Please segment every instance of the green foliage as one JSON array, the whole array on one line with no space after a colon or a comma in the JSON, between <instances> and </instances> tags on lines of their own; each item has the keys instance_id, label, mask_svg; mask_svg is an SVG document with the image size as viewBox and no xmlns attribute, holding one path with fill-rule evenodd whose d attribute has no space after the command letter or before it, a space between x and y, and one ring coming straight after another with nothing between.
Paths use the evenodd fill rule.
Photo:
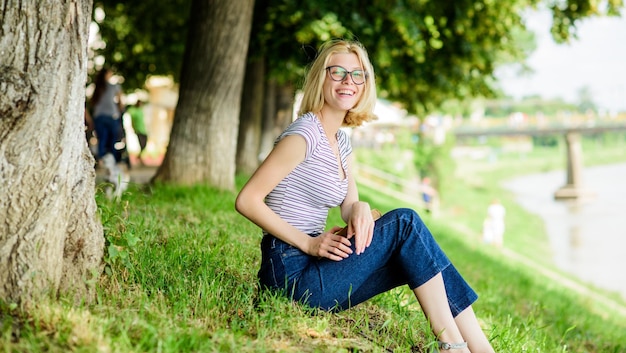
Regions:
<instances>
[{"instance_id":1,"label":"green foliage","mask_svg":"<svg viewBox=\"0 0 626 353\"><path fill-rule=\"evenodd\" d=\"M577 108L578 112L585 114L589 112L593 112L597 113L598 109L596 104L593 100L593 94L591 88L586 86L578 90L578 94L577 101L578 101Z\"/></svg>"},{"instance_id":2,"label":"green foliage","mask_svg":"<svg viewBox=\"0 0 626 353\"><path fill-rule=\"evenodd\" d=\"M441 144L437 144L431 139L422 134L415 146L414 159L415 166L421 177L429 177L433 179L434 185L440 194L444 194L446 185L453 179L455 164L451 156L451 151L455 144L454 138L451 134L447 134L445 142Z\"/></svg>"},{"instance_id":3,"label":"green foliage","mask_svg":"<svg viewBox=\"0 0 626 353\"><path fill-rule=\"evenodd\" d=\"M121 205L118 205L116 200L111 200L107 198L105 193L102 188L98 188L96 198L98 201L100 218L103 224L103 228L105 237L105 245L106 249L104 259L105 265L105 273L112 276L112 269L122 265L126 270L131 270L133 266L130 259L141 239L138 236L134 231L134 226L129 230L126 223L128 221L124 218L128 213L128 201L124 201ZM124 208L120 211L120 206Z\"/></svg>"},{"instance_id":4,"label":"green foliage","mask_svg":"<svg viewBox=\"0 0 626 353\"><path fill-rule=\"evenodd\" d=\"M296 80L302 75L301 68L311 61L317 48L322 42L332 38L358 39L368 48L376 71L381 97L404 103L411 113L423 113L432 109L448 98L488 95L492 93L489 81L496 64L504 60L505 53L510 61L524 58L524 52L516 46L515 36L524 30L518 11L518 4L509 2L485 4L473 1L434 2L375 1L365 7L358 1L344 1L340 6L327 2L301 2L284 0L280 1L268 1L257 6L267 7L270 15L256 13L256 23L264 22L252 39L259 56L266 56L273 74L279 75L283 81Z\"/></svg>"},{"instance_id":5,"label":"green foliage","mask_svg":"<svg viewBox=\"0 0 626 353\"><path fill-rule=\"evenodd\" d=\"M553 15L553 23L551 29L552 36L558 42L569 42L572 37L576 38L576 23L587 17L604 15L615 16L619 16L624 6L623 0L567 0L565 1L556 1L548 3Z\"/></svg>"},{"instance_id":6,"label":"green foliage","mask_svg":"<svg viewBox=\"0 0 626 353\"><path fill-rule=\"evenodd\" d=\"M358 39L367 47L375 68L381 97L403 103L411 113L422 114L435 110L446 100L495 95L493 71L499 64L522 62L534 47L532 34L528 32L521 18L521 12L529 7L541 4L540 0L486 1L467 0L446 2L421 0L409 1L388 1L376 0L364 5L360 0L346 0L339 4L327 1L257 0L255 9L249 53L250 60L266 59L270 76L280 83L300 84L306 66L315 56L316 48L323 42L332 38ZM191 0L161 1L141 1L97 0L93 8L103 8L107 16L98 26L107 46L98 52L128 80L124 83L127 89L140 88L148 75L165 74L178 78L183 55ZM569 0L565 2L550 2L554 17L553 35L565 42L569 39L578 21L589 16L617 13L623 5L621 0Z\"/></svg>"},{"instance_id":7,"label":"green foliage","mask_svg":"<svg viewBox=\"0 0 626 353\"><path fill-rule=\"evenodd\" d=\"M558 136L550 135L546 135L544 136L533 136L532 139L533 146L551 147L555 147L558 146L562 139L562 137Z\"/></svg>"},{"instance_id":8,"label":"green foliage","mask_svg":"<svg viewBox=\"0 0 626 353\"><path fill-rule=\"evenodd\" d=\"M258 1L255 20L257 31L253 31L254 55L267 58L271 72L283 82L299 82L303 67L313 59L316 49L322 42L332 38L358 39L367 47L375 68L380 96L404 104L410 113L421 114L436 110L446 101L451 99L466 100L471 97L496 96L493 73L497 65L523 61L534 48L534 39L521 20L521 11L540 2L523 0L502 2L469 0L449 2L421 1L374 1L364 7L360 1L343 1L340 7L331 2L301 2L290 0ZM569 11L555 13L555 20L570 24L561 28L559 35L566 40L577 20L586 16L601 14L599 10L593 13L580 6ZM268 14L260 12L260 8L267 9Z\"/></svg>"},{"instance_id":9,"label":"green foliage","mask_svg":"<svg viewBox=\"0 0 626 353\"><path fill-rule=\"evenodd\" d=\"M144 88L144 84L147 78L152 75L170 75L177 81L180 76L187 35L187 27L190 10L191 0L148 1L134 0L95 0L94 5L94 12L101 8L105 14L104 20L98 23L99 32L106 45L95 53L104 57L107 65L111 67L125 78L124 88L128 90Z\"/></svg>"}]
</instances>

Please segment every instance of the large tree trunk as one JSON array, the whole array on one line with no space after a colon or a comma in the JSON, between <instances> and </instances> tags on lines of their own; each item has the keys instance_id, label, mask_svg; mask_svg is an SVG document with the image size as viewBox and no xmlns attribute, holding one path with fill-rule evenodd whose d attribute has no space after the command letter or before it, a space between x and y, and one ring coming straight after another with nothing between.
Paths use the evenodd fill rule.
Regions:
<instances>
[{"instance_id":1,"label":"large tree trunk","mask_svg":"<svg viewBox=\"0 0 626 353\"><path fill-rule=\"evenodd\" d=\"M1 89L0 100L0 300L28 304L39 296L48 293L72 293L79 299L89 300L93 288L86 284L101 273L104 240L102 226L96 217L94 160L88 149L84 133L84 109L87 62L87 44L92 2L87 0L63 1L44 0L19 2L10 0L0 2L0 85Z\"/></svg>"},{"instance_id":2,"label":"large tree trunk","mask_svg":"<svg viewBox=\"0 0 626 353\"><path fill-rule=\"evenodd\" d=\"M189 31L182 71L179 100L177 105L168 148L163 162L153 180L187 185L206 182L221 189L234 189L235 163L241 96L253 10L254 0L225 1L221 0L194 0L192 4Z\"/></svg>"},{"instance_id":3,"label":"large tree trunk","mask_svg":"<svg viewBox=\"0 0 626 353\"><path fill-rule=\"evenodd\" d=\"M246 72L242 96L239 132L237 148L237 173L252 174L259 165L259 153L263 112L263 97L265 74L265 67L263 59L259 59L249 63L246 67Z\"/></svg>"}]
</instances>

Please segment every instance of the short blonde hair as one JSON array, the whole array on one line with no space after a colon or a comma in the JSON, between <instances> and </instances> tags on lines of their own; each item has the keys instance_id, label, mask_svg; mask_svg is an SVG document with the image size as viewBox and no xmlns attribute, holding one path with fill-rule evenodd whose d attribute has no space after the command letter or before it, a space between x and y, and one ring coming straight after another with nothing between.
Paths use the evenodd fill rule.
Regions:
<instances>
[{"instance_id":1,"label":"short blonde hair","mask_svg":"<svg viewBox=\"0 0 626 353\"><path fill-rule=\"evenodd\" d=\"M316 58L310 67L304 82L303 89L303 96L298 115L302 115L309 112L319 112L325 103L323 93L323 87L326 77L326 68L331 56L338 53L343 53L347 54L352 53L356 54L360 63L362 68L366 71L366 79L362 96L354 107L350 109L344 118L343 126L359 126L364 122L377 119L373 112L376 102L376 94L375 77L372 66L367 53L363 45L355 41L341 40L332 40L323 44L320 48Z\"/></svg>"}]
</instances>

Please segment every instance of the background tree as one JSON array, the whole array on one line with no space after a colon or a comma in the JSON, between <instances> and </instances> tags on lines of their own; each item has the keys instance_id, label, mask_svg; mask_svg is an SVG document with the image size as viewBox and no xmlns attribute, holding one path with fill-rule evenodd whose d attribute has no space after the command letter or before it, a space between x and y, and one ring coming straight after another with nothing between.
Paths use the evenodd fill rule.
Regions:
<instances>
[{"instance_id":1,"label":"background tree","mask_svg":"<svg viewBox=\"0 0 626 353\"><path fill-rule=\"evenodd\" d=\"M94 160L87 147L84 132L84 117L88 30L91 12L91 2L86 0L67 2L42 0L17 3L9 1L0 2L0 50L2 57L0 74L0 182L0 301L26 304L43 294L74 293L77 298L90 299L90 280L100 274L104 243L102 227L96 217Z\"/></svg>"},{"instance_id":2,"label":"background tree","mask_svg":"<svg viewBox=\"0 0 626 353\"><path fill-rule=\"evenodd\" d=\"M108 65L124 76L124 88L128 90L141 89L149 76L154 75L171 76L176 82L180 82L180 77L186 40L191 3L191 0L148 1L144 0L95 0L93 9L101 9L105 16L103 19L93 16L97 22L100 36L105 41L105 46L97 49L97 54L105 58Z\"/></svg>"},{"instance_id":3,"label":"background tree","mask_svg":"<svg viewBox=\"0 0 626 353\"><path fill-rule=\"evenodd\" d=\"M265 71L264 59L258 59L256 60L250 60L246 66L244 84L242 92L242 101L248 101L241 104L240 121L238 136L236 160L236 171L241 173L252 174L258 165L259 159L259 152L262 135L262 124L264 115ZM273 109L267 116L274 113Z\"/></svg>"},{"instance_id":4,"label":"background tree","mask_svg":"<svg viewBox=\"0 0 626 353\"><path fill-rule=\"evenodd\" d=\"M577 99L578 103L577 106L579 112L584 114L591 113L597 113L598 109L594 101L593 97L593 93L590 87L586 86L580 88L577 92Z\"/></svg>"},{"instance_id":5,"label":"background tree","mask_svg":"<svg viewBox=\"0 0 626 353\"><path fill-rule=\"evenodd\" d=\"M194 0L191 7L190 23L181 79L179 98L169 144L165 157L153 180L187 184L207 182L216 187L226 189L234 189L235 161L240 105L254 2L253 0L230 1L210 0Z\"/></svg>"},{"instance_id":6,"label":"background tree","mask_svg":"<svg viewBox=\"0 0 626 353\"><path fill-rule=\"evenodd\" d=\"M250 60L261 58L267 62L265 80L275 81L278 86L275 91L292 98L301 81L303 70L312 60L319 45L330 38L352 38L361 41L368 49L375 68L380 97L403 104L409 112L421 116L438 109L446 102L452 100L468 102L471 97L492 97L497 95L497 83L493 75L495 68L503 63L522 62L534 49L534 39L522 20L522 9L540 4L540 1L487 2L472 0L445 2L371 1L366 5L356 0L342 1L341 6L325 1L266 0L257 2L249 55ZM576 22L584 17L602 14L616 14L621 1L606 1L607 9L579 4L586 1L569 1L553 5L554 23L559 29L553 31L554 37L566 42L574 34ZM238 146L240 157L246 150L249 155L264 155L276 136L268 131L281 131L284 127L270 117L265 117L259 153L254 153L249 145ZM265 106L271 106L279 97L266 96ZM253 124L242 124L240 134L249 134L244 130ZM274 117L280 116L270 109L269 113ZM243 121L249 116L243 115L239 118Z\"/></svg>"},{"instance_id":7,"label":"background tree","mask_svg":"<svg viewBox=\"0 0 626 353\"><path fill-rule=\"evenodd\" d=\"M520 46L517 39L527 37L528 33L521 17L522 11L530 7L548 4L554 16L553 36L560 41L566 41L575 36L576 24L582 19L594 15L616 14L623 5L622 0L567 0L558 2L535 0L522 0L493 2L478 0L463 0L451 2L373 0L366 4L358 0L345 0L340 5L328 1L258 0L254 14L254 30L250 41L249 62L258 64L247 66L252 70L265 70L265 74L249 74L249 80L261 80L263 84L246 81L251 87L264 88L263 118L247 112L258 112L258 102L244 98L242 108L239 152L240 166L251 167L247 162L264 153L275 136L272 132L282 130L285 118L291 116L290 108L280 109L284 102L293 102L295 90L299 87L305 66L311 62L320 43L334 37L354 38L360 40L369 49L378 79L380 96L403 104L410 113L423 115L439 107L448 99L464 100L476 96L494 96L496 92L493 73L498 64L522 60L530 53L527 45ZM262 128L257 127L261 120Z\"/></svg>"}]
</instances>

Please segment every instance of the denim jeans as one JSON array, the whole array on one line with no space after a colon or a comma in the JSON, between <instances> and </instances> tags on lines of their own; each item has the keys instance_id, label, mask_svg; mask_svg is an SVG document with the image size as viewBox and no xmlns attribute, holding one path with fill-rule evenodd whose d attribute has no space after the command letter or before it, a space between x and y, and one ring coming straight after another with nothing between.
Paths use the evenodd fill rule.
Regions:
<instances>
[{"instance_id":1,"label":"denim jeans","mask_svg":"<svg viewBox=\"0 0 626 353\"><path fill-rule=\"evenodd\" d=\"M116 119L112 116L108 115L97 115L94 120L96 134L98 141L98 159L101 159L106 153L111 153L116 157L116 161L119 161L118 154L115 148L115 143L121 139L122 135L122 130L123 128L121 118Z\"/></svg>"},{"instance_id":2,"label":"denim jeans","mask_svg":"<svg viewBox=\"0 0 626 353\"><path fill-rule=\"evenodd\" d=\"M344 310L363 302L379 294L401 285L408 284L411 289L417 288L439 273L442 273L449 305L452 313L455 317L474 302L478 298L476 294L461 276L441 249L424 223L416 212L410 209L397 209L389 212L376 221L372 243L361 255L354 253L347 258L337 261L313 257L271 235L265 235L261 243L262 257L261 267L258 273L260 284L264 287L281 291L287 296L295 300L323 310L336 311Z\"/></svg>"}]
</instances>

